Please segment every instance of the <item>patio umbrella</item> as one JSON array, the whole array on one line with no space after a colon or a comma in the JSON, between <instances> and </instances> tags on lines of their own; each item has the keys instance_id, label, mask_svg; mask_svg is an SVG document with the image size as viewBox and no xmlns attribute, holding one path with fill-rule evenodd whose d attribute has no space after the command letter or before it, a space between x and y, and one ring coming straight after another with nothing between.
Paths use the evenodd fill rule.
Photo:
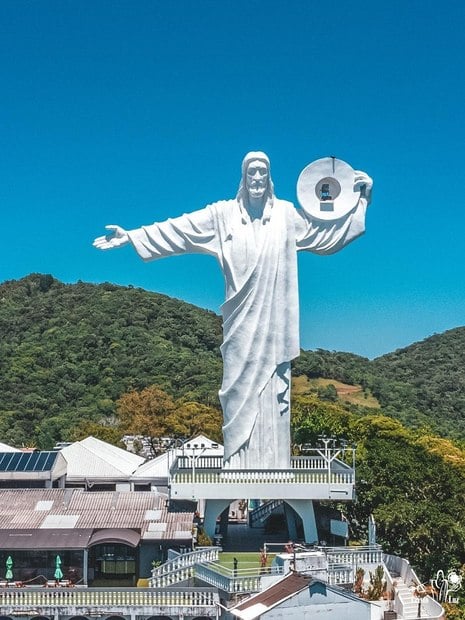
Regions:
<instances>
[{"instance_id":1,"label":"patio umbrella","mask_svg":"<svg viewBox=\"0 0 465 620\"><path fill-rule=\"evenodd\" d=\"M59 580L63 578L63 573L61 569L61 559L59 555L56 556L55 565L56 569L55 570L54 576L56 580Z\"/></svg>"},{"instance_id":2,"label":"patio umbrella","mask_svg":"<svg viewBox=\"0 0 465 620\"><path fill-rule=\"evenodd\" d=\"M12 580L13 578L13 574L12 570L13 564L13 560L11 556L7 556L9 557L6 560L6 572L5 577L7 581Z\"/></svg>"}]
</instances>

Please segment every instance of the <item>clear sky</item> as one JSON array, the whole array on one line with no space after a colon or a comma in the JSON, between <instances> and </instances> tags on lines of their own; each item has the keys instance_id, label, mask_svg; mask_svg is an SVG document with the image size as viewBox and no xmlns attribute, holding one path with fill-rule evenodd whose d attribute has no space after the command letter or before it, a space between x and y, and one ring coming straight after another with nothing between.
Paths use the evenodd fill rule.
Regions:
<instances>
[{"instance_id":1,"label":"clear sky","mask_svg":"<svg viewBox=\"0 0 465 620\"><path fill-rule=\"evenodd\" d=\"M144 265L130 247L105 253L93 249L92 238L104 233L104 225L116 223L130 229L203 207L206 203L236 195L242 156L249 150L264 150L270 157L277 196L296 201L296 179L305 165L320 157L335 155L374 177L374 199L367 215L367 234L335 256L324 257L300 253L301 346L355 352L371 358L465 323L464 197L465 131L465 3L461 0L366 1L326 0L2 0L0 4L1 100L0 196L1 204L0 282L36 272L50 273L64 282L111 282L161 292L218 312L224 293L221 273L214 259L204 256L177 257Z\"/></svg>"}]
</instances>

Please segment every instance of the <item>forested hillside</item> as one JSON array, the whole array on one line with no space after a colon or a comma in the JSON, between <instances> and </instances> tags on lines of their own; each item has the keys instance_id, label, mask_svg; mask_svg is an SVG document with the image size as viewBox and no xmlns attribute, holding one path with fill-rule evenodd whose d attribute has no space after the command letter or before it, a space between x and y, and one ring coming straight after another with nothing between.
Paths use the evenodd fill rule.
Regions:
<instances>
[{"instance_id":1,"label":"forested hillside","mask_svg":"<svg viewBox=\"0 0 465 620\"><path fill-rule=\"evenodd\" d=\"M215 405L221 377L221 360L219 350L221 339L221 321L215 314L171 298L139 289L106 284L96 285L81 283L66 285L47 275L33 274L19 281L6 282L0 285L0 436L2 441L17 446L34 444L48 449L58 440L67 439L72 428L82 420L99 421L111 420L115 413L117 399L128 391L156 384L174 396Z\"/></svg>"},{"instance_id":2,"label":"forested hillside","mask_svg":"<svg viewBox=\"0 0 465 620\"><path fill-rule=\"evenodd\" d=\"M458 327L378 358L372 361L349 353L330 352L321 350L303 352L295 364L295 374L305 374L310 377L323 377L335 379L351 384L357 384L377 398L385 414L401 420L405 424L414 428L428 427L437 434L465 441L465 327Z\"/></svg>"},{"instance_id":3,"label":"forested hillside","mask_svg":"<svg viewBox=\"0 0 465 620\"><path fill-rule=\"evenodd\" d=\"M33 443L43 448L50 448L55 441L68 438L71 429L81 420L100 422L111 421L116 412L118 399L129 391L157 385L173 397L219 407L217 394L221 379L221 319L215 314L171 298L139 289L108 284L97 285L81 283L66 286L49 275L33 274L21 280L0 284L0 431L5 441L15 445ZM437 434L465 440L465 328L457 328L372 361L354 354L323 351L304 351L294 363L294 376L321 377L361 386L362 390L378 399L383 413L400 420L413 428L428 427Z\"/></svg>"}]
</instances>

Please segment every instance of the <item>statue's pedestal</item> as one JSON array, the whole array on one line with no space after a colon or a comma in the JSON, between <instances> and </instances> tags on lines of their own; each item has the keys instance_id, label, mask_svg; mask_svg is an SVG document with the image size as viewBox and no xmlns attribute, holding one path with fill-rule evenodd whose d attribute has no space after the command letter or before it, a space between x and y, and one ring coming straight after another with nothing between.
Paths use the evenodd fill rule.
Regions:
<instances>
[{"instance_id":1,"label":"statue's pedestal","mask_svg":"<svg viewBox=\"0 0 465 620\"><path fill-rule=\"evenodd\" d=\"M170 500L180 500L203 501L205 505L204 529L211 538L214 534L217 518L232 501L240 499L282 500L295 511L302 520L306 542L312 543L318 540L313 505L314 500L352 501L354 497L355 469L332 454L323 452L311 457L292 457L290 469L271 470L267 469L243 470L224 469L221 457L203 457L191 458L184 456L174 456L170 470Z\"/></svg>"}]
</instances>

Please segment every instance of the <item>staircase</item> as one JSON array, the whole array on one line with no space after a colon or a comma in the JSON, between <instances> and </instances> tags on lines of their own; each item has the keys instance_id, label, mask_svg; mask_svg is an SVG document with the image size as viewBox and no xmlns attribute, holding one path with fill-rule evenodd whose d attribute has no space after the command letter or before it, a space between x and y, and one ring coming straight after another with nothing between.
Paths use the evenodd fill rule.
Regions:
<instances>
[{"instance_id":1,"label":"staircase","mask_svg":"<svg viewBox=\"0 0 465 620\"><path fill-rule=\"evenodd\" d=\"M265 502L250 512L249 513L249 527L258 527L262 526L266 519L273 513L275 509L279 507L283 504L283 500L277 499Z\"/></svg>"},{"instance_id":2,"label":"staircase","mask_svg":"<svg viewBox=\"0 0 465 620\"><path fill-rule=\"evenodd\" d=\"M421 597L414 595L417 590L426 594L425 590L415 572L410 565L407 560L387 554L383 554L383 562L385 569L385 574L388 580L388 585L393 589L395 594L394 603L394 609L398 613L398 617L404 620L411 620L419 618L434 620L444 619L443 610L440 604L430 596L423 596Z\"/></svg>"},{"instance_id":3,"label":"staircase","mask_svg":"<svg viewBox=\"0 0 465 620\"><path fill-rule=\"evenodd\" d=\"M418 615L418 609L419 601L421 604L421 599L413 595L413 590L398 576L396 588L397 593L396 595L401 602L403 611L402 616L404 620L413 619L420 617L428 617L424 614Z\"/></svg>"},{"instance_id":4,"label":"staircase","mask_svg":"<svg viewBox=\"0 0 465 620\"><path fill-rule=\"evenodd\" d=\"M194 568L196 564L203 563L214 562L218 559L219 547L204 547L189 553L180 554L160 566L153 569L150 581L150 586L154 588L164 588L189 579L194 575Z\"/></svg>"}]
</instances>

